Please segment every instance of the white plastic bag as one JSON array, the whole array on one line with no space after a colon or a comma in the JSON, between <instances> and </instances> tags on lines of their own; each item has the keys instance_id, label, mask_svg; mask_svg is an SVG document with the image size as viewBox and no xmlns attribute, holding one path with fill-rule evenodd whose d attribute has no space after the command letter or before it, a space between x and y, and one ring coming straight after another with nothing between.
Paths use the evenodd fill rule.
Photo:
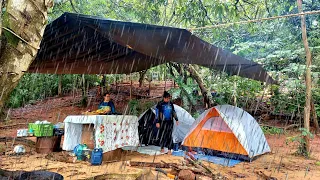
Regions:
<instances>
[{"instance_id":1,"label":"white plastic bag","mask_svg":"<svg viewBox=\"0 0 320 180\"><path fill-rule=\"evenodd\" d=\"M17 132L17 137L26 137L28 134L28 129L18 129Z\"/></svg>"},{"instance_id":2,"label":"white plastic bag","mask_svg":"<svg viewBox=\"0 0 320 180\"><path fill-rule=\"evenodd\" d=\"M14 152L17 154L22 154L26 152L26 151L23 145L18 145L14 147Z\"/></svg>"}]
</instances>

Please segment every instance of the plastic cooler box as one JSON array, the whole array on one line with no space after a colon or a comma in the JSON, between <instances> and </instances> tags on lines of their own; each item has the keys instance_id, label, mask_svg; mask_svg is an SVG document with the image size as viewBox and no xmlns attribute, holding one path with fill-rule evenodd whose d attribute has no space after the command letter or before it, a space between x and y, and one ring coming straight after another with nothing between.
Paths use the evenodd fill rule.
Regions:
<instances>
[{"instance_id":1,"label":"plastic cooler box","mask_svg":"<svg viewBox=\"0 0 320 180\"><path fill-rule=\"evenodd\" d=\"M53 124L39 124L29 123L29 128L28 126L29 132L31 128L32 129L34 133L34 136L39 137L43 137L48 136L46 137L53 136L53 131L54 127Z\"/></svg>"}]
</instances>

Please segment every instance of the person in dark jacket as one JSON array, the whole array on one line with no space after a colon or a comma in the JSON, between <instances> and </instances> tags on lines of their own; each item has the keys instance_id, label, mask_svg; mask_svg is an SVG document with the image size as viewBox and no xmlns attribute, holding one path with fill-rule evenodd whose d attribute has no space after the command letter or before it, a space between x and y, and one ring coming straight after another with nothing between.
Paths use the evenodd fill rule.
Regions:
<instances>
[{"instance_id":1,"label":"person in dark jacket","mask_svg":"<svg viewBox=\"0 0 320 180\"><path fill-rule=\"evenodd\" d=\"M107 91L103 96L104 100L99 104L98 109L104 109L109 106L110 107L110 111L105 113L108 114L114 114L116 113L114 104L111 100L109 91L108 93Z\"/></svg>"},{"instance_id":2,"label":"person in dark jacket","mask_svg":"<svg viewBox=\"0 0 320 180\"><path fill-rule=\"evenodd\" d=\"M173 119L175 119L176 123L176 125L179 125L179 122L173 104L170 100L171 99L171 95L166 91L164 91L163 100L158 103L156 107L157 110L156 127L160 129L159 134L160 144L162 154L164 151L164 147L166 147L170 150L171 150L173 145L172 140L172 135L174 123Z\"/></svg>"}]
</instances>

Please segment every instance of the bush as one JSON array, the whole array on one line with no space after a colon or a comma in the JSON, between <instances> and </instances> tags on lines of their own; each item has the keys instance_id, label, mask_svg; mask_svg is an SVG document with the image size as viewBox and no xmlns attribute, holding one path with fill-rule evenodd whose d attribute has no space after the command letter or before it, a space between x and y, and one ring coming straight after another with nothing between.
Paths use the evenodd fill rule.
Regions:
<instances>
[{"instance_id":1,"label":"bush","mask_svg":"<svg viewBox=\"0 0 320 180\"><path fill-rule=\"evenodd\" d=\"M6 106L10 108L17 108L34 101L47 98L48 97L52 97L58 95L59 75L55 74L32 74L26 73L21 79L17 87L13 91L10 96L8 102L7 100ZM62 89L64 93L68 93L77 88L82 87L82 75L62 75ZM86 87L93 87L95 83L99 81L98 76L94 75L85 75Z\"/></svg>"},{"instance_id":2,"label":"bush","mask_svg":"<svg viewBox=\"0 0 320 180\"><path fill-rule=\"evenodd\" d=\"M139 104L139 101L134 99L135 100L130 100L128 104L129 108L129 114L132 115L138 116L139 114L138 108Z\"/></svg>"},{"instance_id":3,"label":"bush","mask_svg":"<svg viewBox=\"0 0 320 180\"><path fill-rule=\"evenodd\" d=\"M274 135L277 134L283 134L284 132L284 130L280 128L275 127L261 126L261 128L265 135L266 134Z\"/></svg>"},{"instance_id":4,"label":"bush","mask_svg":"<svg viewBox=\"0 0 320 180\"><path fill-rule=\"evenodd\" d=\"M300 128L299 131L301 132L300 134L296 136L290 137L287 138L286 142L287 146L289 142L298 142L298 149L296 153L298 154L296 155L303 155L301 156L309 157L310 156L310 152L307 152L306 148L305 150L306 144L305 137L308 136L309 138L313 138L313 134L305 129L306 128Z\"/></svg>"}]
</instances>

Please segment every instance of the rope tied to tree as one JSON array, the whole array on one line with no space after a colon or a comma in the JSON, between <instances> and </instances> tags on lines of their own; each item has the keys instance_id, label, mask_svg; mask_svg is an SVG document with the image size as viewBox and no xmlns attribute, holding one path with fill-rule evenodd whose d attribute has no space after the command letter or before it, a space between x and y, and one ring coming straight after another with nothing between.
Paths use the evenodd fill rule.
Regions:
<instances>
[{"instance_id":1,"label":"rope tied to tree","mask_svg":"<svg viewBox=\"0 0 320 180\"><path fill-rule=\"evenodd\" d=\"M199 27L191 28L187 28L187 30L191 32L195 30L208 29L216 28L225 26L229 26L239 24L243 24L257 22L265 21L270 20L286 18L301 16L306 15L320 14L320 10L315 10L317 11L308 11L300 13L293 14L289 14L280 16L275 16L267 18L262 18L245 21L243 21L228 23L218 24L214 25Z\"/></svg>"},{"instance_id":2,"label":"rope tied to tree","mask_svg":"<svg viewBox=\"0 0 320 180\"><path fill-rule=\"evenodd\" d=\"M1 28L9 32L18 38L22 41L27 44L31 47L37 50L41 49L39 48L41 47L36 47L34 46L30 43L25 40L21 37L11 30L5 27L3 27Z\"/></svg>"}]
</instances>

